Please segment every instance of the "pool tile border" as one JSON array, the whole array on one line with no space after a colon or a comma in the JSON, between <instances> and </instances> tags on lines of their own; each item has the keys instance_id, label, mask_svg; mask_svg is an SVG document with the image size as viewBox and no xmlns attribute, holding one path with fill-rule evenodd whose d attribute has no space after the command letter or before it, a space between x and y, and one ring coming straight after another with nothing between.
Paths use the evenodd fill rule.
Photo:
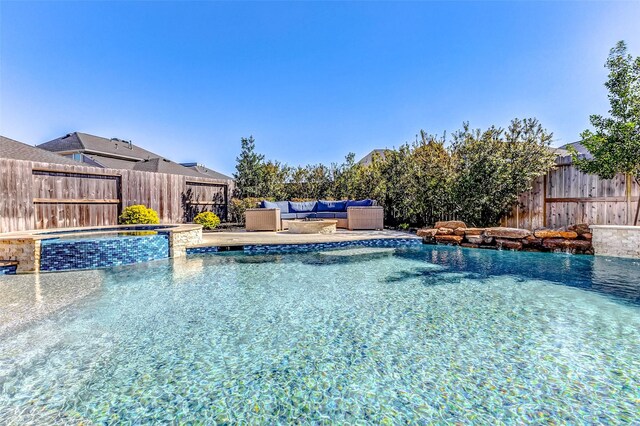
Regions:
<instances>
[{"instance_id":1,"label":"pool tile border","mask_svg":"<svg viewBox=\"0 0 640 426\"><path fill-rule=\"evenodd\" d=\"M67 241L55 239L42 241L40 271L45 272L85 269L92 269L158 260L169 257L169 237L167 233L158 233L158 235L88 239Z\"/></svg>"},{"instance_id":2,"label":"pool tile border","mask_svg":"<svg viewBox=\"0 0 640 426\"><path fill-rule=\"evenodd\" d=\"M322 250L346 248L351 247L402 247L423 245L422 239L416 238L378 238L376 239L368 239L348 241L294 244L261 244L243 245L242 252L249 254L293 253L311 252ZM228 247L212 246L198 247L187 248L187 255L218 253L222 251L227 251Z\"/></svg>"},{"instance_id":3,"label":"pool tile border","mask_svg":"<svg viewBox=\"0 0 640 426\"><path fill-rule=\"evenodd\" d=\"M0 263L0 275L15 275L17 272L17 262L8 262L4 263Z\"/></svg>"}]
</instances>

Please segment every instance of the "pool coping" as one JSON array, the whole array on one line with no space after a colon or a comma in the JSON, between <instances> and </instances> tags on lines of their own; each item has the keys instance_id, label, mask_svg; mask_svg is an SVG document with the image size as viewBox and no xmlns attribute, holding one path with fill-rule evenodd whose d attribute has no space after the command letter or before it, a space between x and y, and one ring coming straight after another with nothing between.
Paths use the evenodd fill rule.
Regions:
<instances>
[{"instance_id":1,"label":"pool coping","mask_svg":"<svg viewBox=\"0 0 640 426\"><path fill-rule=\"evenodd\" d=\"M201 225L189 224L140 224L136 225L113 225L89 227L54 228L42 230L15 231L7 233L0 233L0 240L21 240L25 239L38 240L52 239L80 233L84 236L98 235L109 231L118 232L119 229L125 232L128 230L134 231L139 230L148 230L149 227L158 226L158 229L149 229L158 232L185 232L193 230L202 229Z\"/></svg>"},{"instance_id":2,"label":"pool coping","mask_svg":"<svg viewBox=\"0 0 640 426\"><path fill-rule=\"evenodd\" d=\"M422 238L407 235L406 237L366 238L351 240L330 241L316 242L295 242L276 244L269 243L257 244L213 245L201 245L187 247L186 252L187 256L207 254L212 254L233 251L241 251L245 253L256 254L287 253L308 252L321 250L336 249L351 247L404 247L414 245L424 245Z\"/></svg>"}]
</instances>

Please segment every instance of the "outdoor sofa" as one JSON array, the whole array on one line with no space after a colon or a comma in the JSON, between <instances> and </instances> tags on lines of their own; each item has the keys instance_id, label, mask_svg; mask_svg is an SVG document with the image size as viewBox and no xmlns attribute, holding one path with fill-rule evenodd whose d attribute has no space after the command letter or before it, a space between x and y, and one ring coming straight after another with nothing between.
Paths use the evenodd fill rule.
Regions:
<instances>
[{"instance_id":1,"label":"outdoor sofa","mask_svg":"<svg viewBox=\"0 0 640 426\"><path fill-rule=\"evenodd\" d=\"M383 229L383 208L376 205L375 201L369 199L361 200L328 201L324 200L300 202L282 201L272 202L263 200L260 208L246 209L245 226L247 231L280 231L288 228L287 221L298 219L337 219L337 227L352 230L372 230Z\"/></svg>"}]
</instances>

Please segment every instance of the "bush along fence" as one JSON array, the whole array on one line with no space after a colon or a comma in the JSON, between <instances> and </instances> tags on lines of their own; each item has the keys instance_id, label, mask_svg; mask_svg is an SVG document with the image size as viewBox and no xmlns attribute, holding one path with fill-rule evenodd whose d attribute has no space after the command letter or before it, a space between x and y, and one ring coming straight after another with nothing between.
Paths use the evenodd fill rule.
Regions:
<instances>
[{"instance_id":1,"label":"bush along fence","mask_svg":"<svg viewBox=\"0 0 640 426\"><path fill-rule=\"evenodd\" d=\"M424 242L428 244L436 244L459 245L463 247L474 248L556 252L566 252L578 254L593 254L592 237L589 226L585 224L576 225L555 229L539 229L532 231L525 229L501 227L479 228L468 228L464 222L458 221L436 222L434 229L420 229L417 235L423 237Z\"/></svg>"}]
</instances>

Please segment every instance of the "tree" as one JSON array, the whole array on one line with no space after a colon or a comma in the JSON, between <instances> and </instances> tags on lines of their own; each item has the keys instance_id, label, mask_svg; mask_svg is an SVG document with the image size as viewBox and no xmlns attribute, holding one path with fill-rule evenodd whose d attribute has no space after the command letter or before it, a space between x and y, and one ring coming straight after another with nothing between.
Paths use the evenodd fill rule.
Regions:
<instances>
[{"instance_id":1,"label":"tree","mask_svg":"<svg viewBox=\"0 0 640 426\"><path fill-rule=\"evenodd\" d=\"M263 179L263 164L264 156L255 152L255 139L251 136L248 138L241 138L241 153L236 159L236 173L232 174L235 180L235 196L239 198L254 197L258 197L262 196L261 192Z\"/></svg>"},{"instance_id":2,"label":"tree","mask_svg":"<svg viewBox=\"0 0 640 426\"><path fill-rule=\"evenodd\" d=\"M306 183L308 178L307 169L301 166L296 167L291 169L289 181L287 184L287 199L293 199L306 198L308 197L308 193L306 189Z\"/></svg>"},{"instance_id":3,"label":"tree","mask_svg":"<svg viewBox=\"0 0 640 426\"><path fill-rule=\"evenodd\" d=\"M596 174L605 179L612 179L618 172L634 178L636 182L640 185L640 57L634 58L627 53L627 47L624 41L620 41L611 50L605 65L609 70L608 80L605 85L609 92L608 98L610 103L609 117L604 117L600 115L590 115L590 121L595 131L587 129L581 134L582 144L589 152L593 158L581 157L575 149L571 149L574 164L583 172ZM640 199L637 206L633 224L637 224L640 213Z\"/></svg>"},{"instance_id":4,"label":"tree","mask_svg":"<svg viewBox=\"0 0 640 426\"><path fill-rule=\"evenodd\" d=\"M335 197L339 199L355 198L355 191L357 168L355 161L355 153L349 153L345 158L345 162L341 164L333 164L331 168L333 177L333 192Z\"/></svg>"},{"instance_id":5,"label":"tree","mask_svg":"<svg viewBox=\"0 0 640 426\"><path fill-rule=\"evenodd\" d=\"M418 202L418 195L421 191L416 177L417 167L411 146L407 144L400 146L399 150L390 150L386 151L382 167L386 186L384 205L385 205L385 218L388 222L396 224L407 223L417 223L421 209Z\"/></svg>"},{"instance_id":6,"label":"tree","mask_svg":"<svg viewBox=\"0 0 640 426\"><path fill-rule=\"evenodd\" d=\"M342 198L362 199L369 198L377 200L379 204L386 208L385 203L385 196L387 188L386 180L383 171L383 167L384 161L378 153L374 153L370 164L364 165L357 163L354 164L353 193L347 196L342 195Z\"/></svg>"},{"instance_id":7,"label":"tree","mask_svg":"<svg viewBox=\"0 0 640 426\"><path fill-rule=\"evenodd\" d=\"M454 133L451 151L454 168L453 196L458 208L457 214L459 219L475 226L496 226L502 217L509 212L518 201L519 195L531 189L533 181L538 177L546 174L555 163L555 154L548 148L552 137L552 133L547 133L536 119L514 119L506 130L492 126L484 131L470 129L469 124L465 123L462 130Z\"/></svg>"},{"instance_id":8,"label":"tree","mask_svg":"<svg viewBox=\"0 0 640 426\"><path fill-rule=\"evenodd\" d=\"M333 198L332 187L332 180L330 168L321 164L306 165L306 173L307 179L305 188L306 190L306 198L317 199L329 199Z\"/></svg>"},{"instance_id":9,"label":"tree","mask_svg":"<svg viewBox=\"0 0 640 426\"><path fill-rule=\"evenodd\" d=\"M452 184L455 176L451 157L449 151L445 148L446 134L441 137L429 134L422 130L420 131L421 140L414 145L413 152L416 164L416 179L419 190L417 194L417 204L419 208L419 225L433 225L437 221L448 216L450 212L454 211L451 194Z\"/></svg>"},{"instance_id":10,"label":"tree","mask_svg":"<svg viewBox=\"0 0 640 426\"><path fill-rule=\"evenodd\" d=\"M262 165L262 172L261 170L262 181L260 187L260 195L266 198L272 198L276 200L283 200L287 199L286 183L290 173L290 167L287 166L277 161L268 161Z\"/></svg>"}]
</instances>

